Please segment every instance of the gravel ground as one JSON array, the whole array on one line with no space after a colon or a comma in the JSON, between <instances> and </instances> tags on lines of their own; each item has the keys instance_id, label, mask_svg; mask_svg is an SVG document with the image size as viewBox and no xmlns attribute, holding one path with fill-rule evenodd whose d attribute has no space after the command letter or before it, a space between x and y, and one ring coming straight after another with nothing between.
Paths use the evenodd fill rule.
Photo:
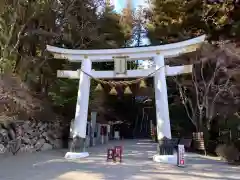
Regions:
<instances>
[{"instance_id":1,"label":"gravel ground","mask_svg":"<svg viewBox=\"0 0 240 180\"><path fill-rule=\"evenodd\" d=\"M6 156L0 155L0 180L177 180L204 180L240 180L240 167L230 166L223 162L215 160L212 158L194 154L186 154L187 166L183 168L165 164L159 164L152 161L152 157L156 152L156 145L146 140L125 140L121 141L113 141L106 145L99 145L89 149L90 157L78 160L66 160L63 158L67 150L49 151L30 154L19 154L16 156ZM124 155L123 162L121 163L106 162L106 149L115 145L122 145L124 149Z\"/></svg>"}]
</instances>

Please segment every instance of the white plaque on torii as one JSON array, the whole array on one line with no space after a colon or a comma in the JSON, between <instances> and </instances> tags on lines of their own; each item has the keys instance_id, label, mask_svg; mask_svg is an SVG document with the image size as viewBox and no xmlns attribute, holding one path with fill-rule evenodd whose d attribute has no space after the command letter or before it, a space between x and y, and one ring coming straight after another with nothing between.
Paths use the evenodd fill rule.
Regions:
<instances>
[{"instance_id":1,"label":"white plaque on torii","mask_svg":"<svg viewBox=\"0 0 240 180\"><path fill-rule=\"evenodd\" d=\"M114 61L114 71L116 76L121 75L126 75L127 71L127 58L129 57L125 56L116 56L118 57L113 57Z\"/></svg>"}]
</instances>

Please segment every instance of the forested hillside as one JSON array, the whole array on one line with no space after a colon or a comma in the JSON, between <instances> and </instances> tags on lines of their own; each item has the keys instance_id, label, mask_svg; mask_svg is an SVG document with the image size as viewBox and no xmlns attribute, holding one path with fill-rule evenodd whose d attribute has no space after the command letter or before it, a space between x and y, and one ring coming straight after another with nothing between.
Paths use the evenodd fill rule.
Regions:
<instances>
[{"instance_id":1,"label":"forested hillside","mask_svg":"<svg viewBox=\"0 0 240 180\"><path fill-rule=\"evenodd\" d=\"M76 69L80 67L80 64L70 64L66 61L58 60L49 55L45 49L47 44L63 47L80 49L99 48L115 48L123 46L126 41L130 38L128 34L123 34L123 25L119 24L120 16L113 11L112 7L105 7L104 2L98 1L51 1L47 0L39 1L15 1L7 0L1 2L1 9L0 13L1 21L0 37L1 49L1 67L3 84L8 83L2 91L8 91L13 97L9 101L13 101L27 113L24 106L28 105L30 109L48 101L50 105L58 114L63 114L60 112L71 112L62 116L72 116L75 108L77 87L77 82L70 80L61 80L56 78L56 72L58 69L69 68ZM17 87L10 81L5 81L5 76L17 78ZM11 115L19 113L19 109L12 106ZM7 108L3 108L1 112L4 114L9 114ZM22 90L26 94L21 96L30 96L32 98L25 98L20 96ZM101 12L97 13L98 8L106 8ZM103 65L96 65L96 68L104 68ZM36 98L40 102L31 102ZM5 97L3 104L7 103ZM23 98L24 103L19 100ZM124 28L128 27L125 23ZM11 86L12 89L6 88ZM33 104L31 108L29 104Z\"/></svg>"}]
</instances>

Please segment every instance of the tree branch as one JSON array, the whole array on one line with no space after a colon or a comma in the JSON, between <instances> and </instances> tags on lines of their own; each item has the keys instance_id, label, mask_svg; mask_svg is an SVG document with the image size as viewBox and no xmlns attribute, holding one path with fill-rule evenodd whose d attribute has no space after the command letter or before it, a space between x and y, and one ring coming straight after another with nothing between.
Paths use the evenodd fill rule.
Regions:
<instances>
[{"instance_id":1,"label":"tree branch","mask_svg":"<svg viewBox=\"0 0 240 180\"><path fill-rule=\"evenodd\" d=\"M35 17L37 13L35 11L28 19L24 25L22 25L22 26L19 32L18 31L17 41L12 50L10 53L11 54L15 51L16 51L19 46L21 40L21 36L24 31L26 27L31 21L34 17L35 19Z\"/></svg>"}]
</instances>

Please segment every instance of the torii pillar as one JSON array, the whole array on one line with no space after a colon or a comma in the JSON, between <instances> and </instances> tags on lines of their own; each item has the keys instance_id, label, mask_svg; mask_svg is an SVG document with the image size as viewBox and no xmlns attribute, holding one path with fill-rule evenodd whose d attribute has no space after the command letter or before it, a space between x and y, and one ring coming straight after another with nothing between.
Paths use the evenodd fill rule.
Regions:
<instances>
[{"instance_id":1,"label":"torii pillar","mask_svg":"<svg viewBox=\"0 0 240 180\"><path fill-rule=\"evenodd\" d=\"M85 57L83 61L82 59L81 69L84 71L79 71L80 75L79 78L79 83L77 99L75 115L74 127L72 133L73 131L73 141L72 146L76 146L75 147L71 147L71 152L66 153L65 158L80 158L89 156L89 153L85 151L86 143L85 145L86 135L87 122L88 114L89 99L90 87L90 77L83 72L85 72L90 74L91 72L92 67L92 63L90 59ZM75 149L74 149L79 142L80 148L79 150ZM77 153L80 151L82 153ZM76 151L77 152L72 152L72 151Z\"/></svg>"},{"instance_id":2,"label":"torii pillar","mask_svg":"<svg viewBox=\"0 0 240 180\"><path fill-rule=\"evenodd\" d=\"M160 140L164 137L171 139L171 130L169 113L168 98L166 80L166 74L165 67L164 56L157 54L158 55L154 57L155 67L157 69L159 69L156 73L154 77L155 93L156 108L157 132L157 139Z\"/></svg>"}]
</instances>

